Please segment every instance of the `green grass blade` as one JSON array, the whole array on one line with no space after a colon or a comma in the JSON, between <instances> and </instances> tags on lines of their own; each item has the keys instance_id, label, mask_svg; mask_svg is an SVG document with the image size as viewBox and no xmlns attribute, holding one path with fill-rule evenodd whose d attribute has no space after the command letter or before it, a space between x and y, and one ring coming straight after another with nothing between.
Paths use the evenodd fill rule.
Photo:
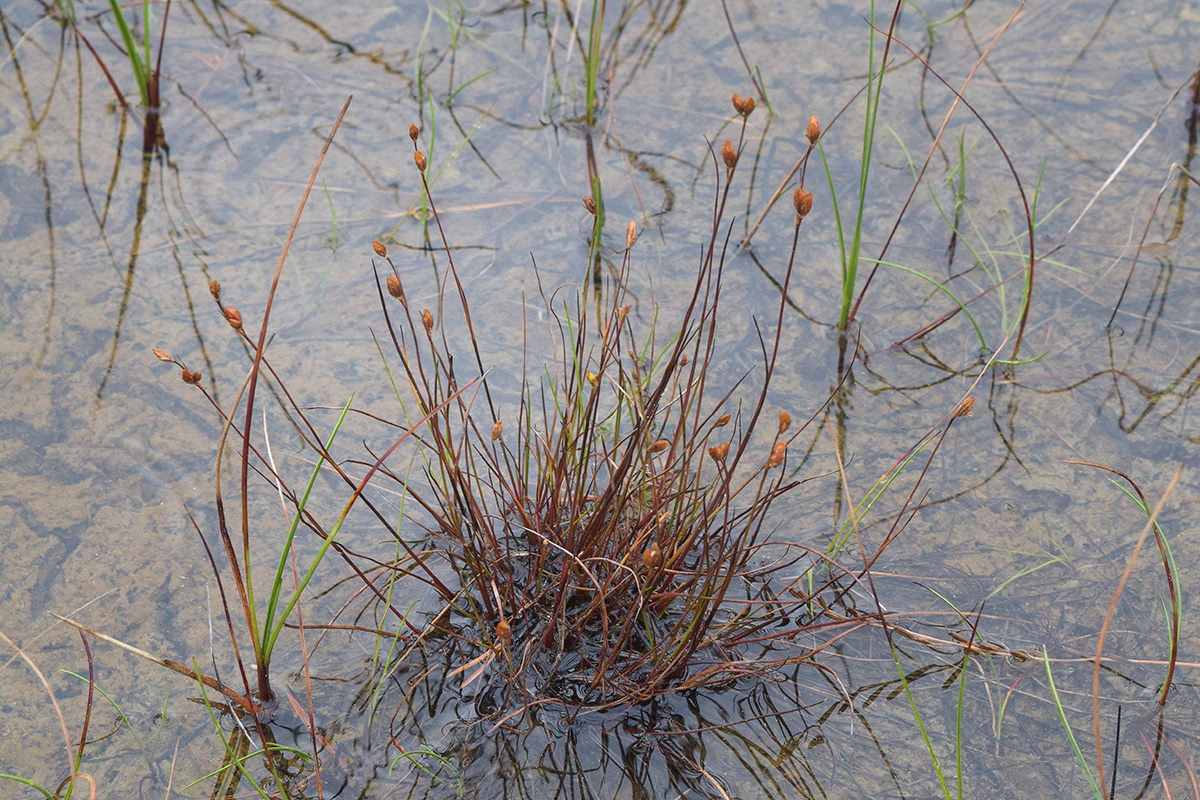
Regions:
<instances>
[{"instance_id":1,"label":"green grass blade","mask_svg":"<svg viewBox=\"0 0 1200 800\"><path fill-rule=\"evenodd\" d=\"M937 756L912 692L897 651L894 646L890 646L890 650L899 675L901 683L935 771L940 786L946 800L951 800L950 792L939 760Z\"/></svg>"},{"instance_id":2,"label":"green grass blade","mask_svg":"<svg viewBox=\"0 0 1200 800\"><path fill-rule=\"evenodd\" d=\"M220 723L215 710L207 694L207 688L202 681L197 680L200 690L203 703L208 711L213 728L221 740L227 755L232 762L230 766L238 770L242 776L252 787L262 800L271 800L271 795L251 776L244 763L250 755L239 757L234 750ZM197 660L193 659L193 670L196 675L200 675ZM280 784L280 791L285 800L288 796ZM216 774L221 774L219 770Z\"/></svg>"},{"instance_id":3,"label":"green grass blade","mask_svg":"<svg viewBox=\"0 0 1200 800\"><path fill-rule=\"evenodd\" d=\"M54 800L55 796L37 783L29 779L6 773L0 773L0 779L5 779L14 781L30 787L36 790L49 800Z\"/></svg>"},{"instance_id":4,"label":"green grass blade","mask_svg":"<svg viewBox=\"0 0 1200 800\"><path fill-rule=\"evenodd\" d=\"M114 19L119 29L138 88L143 106L149 106L149 84L146 64L142 63L141 57L127 20L118 0L109 0ZM144 37L148 40L148 33L143 31Z\"/></svg>"},{"instance_id":5,"label":"green grass blade","mask_svg":"<svg viewBox=\"0 0 1200 800\"><path fill-rule=\"evenodd\" d=\"M151 67L152 61L150 41L151 21L151 5L150 0L143 0L142 5L143 18L142 23L143 54L141 61L143 68L143 74L146 84L146 91L143 98L143 104L149 107L149 82L151 74Z\"/></svg>"},{"instance_id":6,"label":"green grass blade","mask_svg":"<svg viewBox=\"0 0 1200 800\"><path fill-rule=\"evenodd\" d=\"M450 93L446 99L445 104L449 105L460 92L475 82L495 72L497 68L491 68L469 79L461 84Z\"/></svg>"},{"instance_id":7,"label":"green grass blade","mask_svg":"<svg viewBox=\"0 0 1200 800\"><path fill-rule=\"evenodd\" d=\"M841 307L838 329L845 331L849 321L849 315L853 300L863 229L863 222L867 200L867 188L877 117L886 65L881 63L877 75L875 67L875 3L871 2L869 19L870 31L868 38L868 61L866 111L864 117L863 138L856 215L849 252L844 261Z\"/></svg>"},{"instance_id":8,"label":"green grass blade","mask_svg":"<svg viewBox=\"0 0 1200 800\"><path fill-rule=\"evenodd\" d=\"M1054 682L1049 660L1043 648L1043 661L1052 698L1057 709L1066 734L1077 759L1085 774L1091 787L1093 795L1098 800L1105 800L1105 797L1098 786L1088 765L1078 745L1068 721Z\"/></svg>"},{"instance_id":9,"label":"green grass blade","mask_svg":"<svg viewBox=\"0 0 1200 800\"><path fill-rule=\"evenodd\" d=\"M586 95L585 99L587 124L590 128L596 124L596 88L598 77L601 43L601 37L603 26L605 0L593 0L589 36L589 40L586 65Z\"/></svg>"},{"instance_id":10,"label":"green grass blade","mask_svg":"<svg viewBox=\"0 0 1200 800\"><path fill-rule=\"evenodd\" d=\"M284 577L293 541L312 489L325 461L324 457L319 457L298 504L282 548L272 584L272 588L266 611L266 615L262 630L267 633L267 640L263 642L263 659L269 663L272 648L277 634L272 635ZM332 445L348 412L353 396L345 404L337 422L325 445L326 453ZM331 533L323 543L309 570L310 575L320 562L333 536ZM299 595L298 589L296 595L279 618L278 627L282 629Z\"/></svg>"},{"instance_id":11,"label":"green grass blade","mask_svg":"<svg viewBox=\"0 0 1200 800\"><path fill-rule=\"evenodd\" d=\"M933 285L939 291L944 294L960 308L974 329L981 346L986 352L988 349L986 340L978 323L964 302L943 283L913 268L892 262L880 261L873 259L861 259L867 263L872 263L906 272Z\"/></svg>"},{"instance_id":12,"label":"green grass blade","mask_svg":"<svg viewBox=\"0 0 1200 800\"><path fill-rule=\"evenodd\" d=\"M102 689L87 678L80 675L69 670L61 670L64 674L69 675L78 679L85 683L91 683L96 692L115 710L123 724L128 728L135 741L140 749L145 750L140 740L132 723L126 715L123 710L111 696Z\"/></svg>"}]
</instances>

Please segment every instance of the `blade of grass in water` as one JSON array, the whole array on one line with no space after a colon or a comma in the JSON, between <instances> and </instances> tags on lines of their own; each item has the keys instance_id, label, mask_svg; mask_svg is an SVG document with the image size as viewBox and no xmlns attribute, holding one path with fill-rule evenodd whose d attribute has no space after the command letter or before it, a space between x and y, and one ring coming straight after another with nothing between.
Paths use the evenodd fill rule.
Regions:
<instances>
[{"instance_id":1,"label":"blade of grass in water","mask_svg":"<svg viewBox=\"0 0 1200 800\"><path fill-rule=\"evenodd\" d=\"M150 102L149 93L149 77L148 70L150 62L148 25L149 19L148 0L143 0L144 21L143 28L143 39L145 40L146 52L145 60L139 55L139 51L128 22L118 0L110 0L110 8L121 35L140 95L143 106L148 106Z\"/></svg>"},{"instance_id":2,"label":"blade of grass in water","mask_svg":"<svg viewBox=\"0 0 1200 800\"><path fill-rule=\"evenodd\" d=\"M1081 751L1068 721L1054 682L1049 660L1043 649L1043 660L1050 692L1064 729L1073 751L1088 780L1094 797L1098 800L1105 800Z\"/></svg>"},{"instance_id":3,"label":"blade of grass in water","mask_svg":"<svg viewBox=\"0 0 1200 800\"><path fill-rule=\"evenodd\" d=\"M279 617L278 623L275 622L283 580L294 538L312 489L325 461L324 457L319 457L295 511L288 533L280 550L280 557L274 577L268 602L265 620L262 628L266 636L263 646L264 658L269 661L273 646L300 594L325 554L338 530L331 531L323 542L308 571L292 599ZM336 424L325 445L325 452L329 451L349 410L353 397L346 403ZM247 565L247 575L249 576L249 565ZM247 586L251 586L248 579Z\"/></svg>"}]
</instances>

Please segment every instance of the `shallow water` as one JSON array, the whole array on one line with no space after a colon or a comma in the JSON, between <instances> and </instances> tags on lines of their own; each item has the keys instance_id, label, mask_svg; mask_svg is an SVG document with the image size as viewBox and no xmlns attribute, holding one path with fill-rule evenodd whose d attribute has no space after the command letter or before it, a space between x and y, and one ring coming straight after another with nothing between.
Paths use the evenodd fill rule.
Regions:
<instances>
[{"instance_id":1,"label":"shallow water","mask_svg":"<svg viewBox=\"0 0 1200 800\"><path fill-rule=\"evenodd\" d=\"M585 33L571 35L576 4L397 4L347 10L330 3L172 3L164 62L164 148L143 161L138 117L123 114L90 51L37 2L3 10L0 121L0 431L0 626L46 674L76 738L84 705L88 662L78 636L47 613L64 614L163 657L232 666L210 567L184 509L214 533L213 462L221 423L210 406L150 351L160 347L187 363L222 403L231 403L250 363L206 291L214 278L254 328L303 185L345 97L355 95L292 244L272 319L271 358L302 405L398 413L371 335L383 329L370 267L371 239L387 240L414 305L437 305L435 232L422 224L407 127L419 123L436 194L498 391L512 393L521 381L522 313L540 323L536 287L587 282L589 143L606 199L603 263L617 263L628 218L641 227L630 288L638 324L669 324L709 225L715 174L707 144L738 135L728 96L753 89L719 4L675 1L608 4L599 122L582 125ZM802 475L823 475L788 498L777 536L823 543L847 520L832 439L842 438L850 496L856 500L973 386L974 416L957 421L928 469L919 511L873 567L880 601L910 628L941 642L897 641L918 709L952 787L961 653L946 639L969 633L950 602L1005 654L968 660L961 723L967 796L1082 797L1090 792L1050 697L1041 652L1054 658L1054 681L1083 752L1092 765L1090 653L1146 517L1103 471L1066 462L1100 463L1133 477L1153 507L1180 463L1186 470L1162 512L1184 601L1175 689L1159 722L1153 698L1165 675L1164 572L1153 544L1142 551L1108 630L1101 705L1110 762L1118 705L1122 710L1120 797L1191 793L1200 643L1194 602L1200 427L1191 402L1200 384L1200 312L1195 185L1170 168L1196 156L1200 4L1074 3L1025 5L978 69L965 96L1000 141L1037 216L1034 299L1017 367L982 364L1012 356L1029 244L1018 186L987 130L962 107L951 118L884 260L945 280L963 301L1014 275L969 305L980 333L960 314L922 338L895 345L956 306L924 279L888 266L875 276L859 316L862 352L830 423L814 422ZM942 793L882 631L867 627L772 683L726 686L617 713L540 714L522 736L479 724L487 693L430 692L396 728L363 712L375 682L369 638L328 639L312 659L318 722L340 753L325 775L324 797L558 796L605 797L927 797ZM732 26L771 103L755 112L732 201L739 238L802 153L808 113L820 115L829 167L846 223L857 191L863 99L828 126L864 83L868 27L853 3L730 2ZM131 728L98 700L84 763L105 796L214 796L214 781L181 788L221 765L222 745L182 679L92 639L96 683L123 708ZM804 230L772 402L802 420L819 407L837 380L838 239L826 179L815 157L806 182L817 198ZM864 238L866 257L878 256L954 96L897 45L881 103ZM718 379L733 380L762 363L750 315L769 325L791 238L786 199L728 268ZM5 656L0 674L0 769L53 787L66 773L61 734L50 702L26 666ZM952 86L961 86L1016 5L907 7L897 30ZM131 97L137 97L105 6L78 6L81 30ZM305 617L330 620L345 599L344 567L326 565ZM266 401L274 456L301 481L309 457ZM912 482L865 517L860 532L878 547ZM275 679L304 697L297 642L280 655ZM360 520L346 542L387 552L382 533ZM395 765L387 734L435 753ZM342 440L384 442L378 428L358 419ZM1113 327L1106 327L1150 219L1147 235ZM280 527L264 484L256 522ZM389 718L403 695L401 673L380 706ZM323 483L322 512L338 508L337 484Z\"/></svg>"}]
</instances>

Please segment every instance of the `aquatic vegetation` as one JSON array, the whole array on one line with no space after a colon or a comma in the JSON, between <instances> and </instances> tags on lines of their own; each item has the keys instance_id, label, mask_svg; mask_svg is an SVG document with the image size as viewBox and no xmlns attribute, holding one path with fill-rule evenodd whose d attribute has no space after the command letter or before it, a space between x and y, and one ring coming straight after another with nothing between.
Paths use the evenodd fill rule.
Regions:
<instances>
[{"instance_id":1,"label":"aquatic vegetation","mask_svg":"<svg viewBox=\"0 0 1200 800\"><path fill-rule=\"evenodd\" d=\"M894 59L903 42L872 27L862 88L837 111L767 81L730 31L694 10L716 40L732 39L747 71L730 106L712 79L690 97L693 128L659 151L660 136L636 140L625 84L683 16L668 2L643 32L633 30L644 7L594 4L539 11L548 42L541 95L493 109L476 92L506 78L500 36L459 3L431 10L412 69L373 39L386 22L336 52L410 84L373 92L404 104L412 150L375 173L378 132L395 147L392 116L361 114L342 151L387 196L380 214L345 173L323 184L343 277L335 300L316 290L288 236L273 277L259 275L251 258L212 259L221 238L197 223L208 297L179 269L193 330L184 337L156 329L136 347L173 367L165 391L179 393L216 455L214 494L190 495L184 550L209 556L209 638L192 637L175 663L73 621L84 632L186 677L188 769L169 785L215 797L440 796L830 797L863 779L861 795L956 796L1010 792L986 783L1014 759L1012 731L1050 731L1031 749L1071 748L1052 784L1122 797L1131 778L1108 712L1125 699L1106 685L1092 689L1092 755L1080 731L1083 672L1147 685L1103 649L1130 653L1106 616L1094 657L1078 655L1095 630L1059 634L1104 604L1057 615L1088 549L1055 516L1041 537L998 490L981 451L1008 447L994 461L1027 470L1029 438L1018 449L1017 392L1034 370L1016 356L1031 313L1042 350L1033 268L1050 265L1051 211L1062 190L1039 180L1029 196L998 137L1012 176L978 166L985 134L928 125L930 156L910 156L912 126L893 124L888 94L917 71ZM1171 748L1187 737L1146 723L1171 692L1187 629L1173 556L1147 500L1126 477L1161 549L1164 567L1144 581L1122 579L1126 597L1158 591L1169 657L1140 671L1166 675L1129 730ZM553 153L578 152L547 197L507 196L505 153L536 165L529 140L487 138L496 123L562 138ZM81 791L85 734L68 771L3 769L46 797ZM496 206L544 216L530 228L498 222L496 242L472 227ZM246 212L227 238L262 229L271 263L286 225ZM221 17L222 51L245 57L243 16ZM347 343L346 383L323 374L331 347ZM240 157L242 130L213 117L225 148ZM1049 613L1013 609L1034 581ZM149 233L129 249L151 261L162 238ZM462 181L477 160L500 187ZM448 45L425 41L435 17L448 24ZM185 587L194 628L205 612L192 583ZM922 49L908 62L938 80ZM967 81L943 98L962 109ZM821 180L805 175L813 153L821 158ZM158 648L144 628L126 641ZM945 563L909 560L930 547ZM861 282L863 264L891 275ZM944 158L938 177L924 177L934 156ZM928 221L933 237L904 238ZM662 193L662 213L639 189ZM1057 497L1088 491L1080 480Z\"/></svg>"},{"instance_id":2,"label":"aquatic vegetation","mask_svg":"<svg viewBox=\"0 0 1200 800\"><path fill-rule=\"evenodd\" d=\"M768 408L768 395L779 354L783 309L795 261L795 244L770 329L760 330L761 368L736 385L714 388L707 371L716 356L725 258L724 215L742 144L726 140L713 162L712 226L689 294L678 297L680 315L667 335L653 329L642 337L632 322L625 283L636 256L637 225L629 223L620 272L599 290L592 306L586 296L557 291L541 296L552 326L553 355L541 380L525 378L515 405L495 397L474 331L469 301L446 240L445 300L457 302L471 350L458 357L430 310L411 305L394 264L387 260L386 293L399 302L399 321L385 309L405 416L430 419L418 436L421 479L389 473L427 519L421 524L455 579L427 580L446 605L420 634L449 659L445 678L463 673L466 685L489 673L502 678L503 709L545 702L599 706L645 701L659 694L763 672L811 654L803 647L788 655L739 652L760 630L794 618L789 632L775 630L769 638L777 644L806 631L817 618L810 595L777 575L807 554L786 549L760 563L772 524L771 505L798 482L787 466L787 447L808 425L792 427L790 411ZM810 193L795 192L794 243L813 202ZM452 403L462 388L465 362L481 385ZM754 107L737 98L734 105L745 121ZM413 156L423 177L426 159L418 148ZM595 215L596 204L587 197L582 212ZM376 242L376 254L387 259L386 247ZM433 196L428 199L441 231Z\"/></svg>"},{"instance_id":3,"label":"aquatic vegetation","mask_svg":"<svg viewBox=\"0 0 1200 800\"><path fill-rule=\"evenodd\" d=\"M110 0L110 8L126 49L126 54L143 106L148 108L157 107L159 100L159 66L164 42L160 36L159 57L159 64L151 64L150 23L150 0L142 0L142 45L140 52L129 22L118 0ZM163 24L164 33L170 4L165 5Z\"/></svg>"},{"instance_id":4,"label":"aquatic vegetation","mask_svg":"<svg viewBox=\"0 0 1200 800\"><path fill-rule=\"evenodd\" d=\"M377 341L398 403L395 440L385 451L353 459L366 470L353 478L331 448L352 403L345 404L331 433L319 436L309 414L290 399L284 405L316 459L304 490L292 490L266 450L251 444L253 388L263 368L282 397L292 397L264 354L267 319L253 340L240 313L214 284L211 293L231 327L254 352L240 429L223 410L224 433L240 440L241 545L225 523L218 469L218 513L226 564L213 572L234 577L237 604L223 596L231 641L237 641L230 608L240 603L258 680L231 698L265 738L272 718L271 656L324 554L336 551L359 579L376 617L393 617L393 625L349 627L376 638L371 713L386 701L390 680L399 680L403 693L388 729L400 758L438 782L459 768L419 733L429 724L416 693L458 696L475 708L471 737L496 733L523 735L544 714L632 713L662 697L734 685L806 664L846 633L884 615L857 609L850 588L870 582L870 563L858 570L839 564L844 535L823 552L772 536L784 519L775 505L806 479L791 462L788 449L824 409L807 409L802 424L769 401L783 341L785 308L814 195L800 185L792 192L791 251L773 307L752 311L759 351L758 366L725 382L718 358L729 312L744 321L746 311L722 298L730 249L726 211L736 181L754 99L732 96L741 134L711 151L711 219L690 286L640 325L629 302L628 281L637 259L638 227L628 223L618 271L598 285L538 290L551 355L541 364L527 338L517 389L497 387L482 353L469 298L432 191L417 125L410 126L414 163L446 257L436 304L418 309L384 243L374 242L377 290L388 334ZM264 612L256 604L251 564L258 537L246 523L251 463L274 482L291 510ZM334 540L356 503L365 504L396 545L390 561L338 548ZM333 468L351 492L335 522L325 525L309 510L309 495L320 473ZM296 532L301 524L320 535L322 546L285 604L280 591ZM940 440L972 406L968 397L914 447L857 512L864 515L926 444ZM265 791L247 772L248 744L238 749L222 734L226 780L243 773L257 793ZM401 498L401 523L391 523L367 489ZM179 366L184 383L202 388L199 376L161 350L157 357ZM396 596L421 597L422 611L397 607ZM404 444L410 465L401 470L388 462ZM899 534L903 512L871 561ZM584 196L580 215L597 215L595 200ZM329 631L343 626L335 620L300 627ZM203 676L204 685L231 697L231 689ZM256 748L273 774L272 748ZM810 124L810 145L820 134L815 118Z\"/></svg>"}]
</instances>

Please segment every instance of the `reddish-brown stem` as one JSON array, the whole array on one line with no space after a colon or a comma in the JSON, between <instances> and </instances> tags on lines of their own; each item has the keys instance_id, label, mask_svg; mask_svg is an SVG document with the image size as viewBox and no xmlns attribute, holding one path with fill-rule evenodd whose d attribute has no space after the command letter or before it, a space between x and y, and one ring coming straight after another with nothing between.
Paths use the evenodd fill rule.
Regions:
<instances>
[{"instance_id":1,"label":"reddish-brown stem","mask_svg":"<svg viewBox=\"0 0 1200 800\"><path fill-rule=\"evenodd\" d=\"M248 479L250 438L249 434L252 429L253 410L261 362L263 357L270 315L283 267L302 214L326 154L352 100L352 96L347 98L324 143L287 234L272 280L264 310L249 381L243 427L244 431L241 458L241 513L242 551L246 570L250 568L250 549ZM274 696L270 685L269 666L262 658L260 636L256 633L252 610L249 619L258 657L258 688L260 697L266 701Z\"/></svg>"}]
</instances>

